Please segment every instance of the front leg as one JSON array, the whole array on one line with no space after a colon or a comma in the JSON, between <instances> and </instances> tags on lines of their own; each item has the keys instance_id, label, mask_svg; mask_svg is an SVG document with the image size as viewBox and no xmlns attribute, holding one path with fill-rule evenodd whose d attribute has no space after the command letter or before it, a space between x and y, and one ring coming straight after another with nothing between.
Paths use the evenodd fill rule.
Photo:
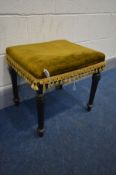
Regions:
<instances>
[{"instance_id":1,"label":"front leg","mask_svg":"<svg viewBox=\"0 0 116 175\"><path fill-rule=\"evenodd\" d=\"M92 82L90 94L89 100L87 105L87 109L89 112L92 108L94 99L96 92L99 81L101 76L99 72L94 74L93 74L92 78Z\"/></svg>"},{"instance_id":2,"label":"front leg","mask_svg":"<svg viewBox=\"0 0 116 175\"><path fill-rule=\"evenodd\" d=\"M17 78L17 74L15 70L11 67L9 67L9 71L11 79L13 92L13 97L14 95L13 100L16 106L19 105L19 98L18 91Z\"/></svg>"},{"instance_id":3,"label":"front leg","mask_svg":"<svg viewBox=\"0 0 116 175\"><path fill-rule=\"evenodd\" d=\"M38 119L38 125L37 132L40 137L42 137L44 133L44 101L43 86L41 85L40 84L39 89L37 92L37 97L36 95L37 99L37 105Z\"/></svg>"}]
</instances>

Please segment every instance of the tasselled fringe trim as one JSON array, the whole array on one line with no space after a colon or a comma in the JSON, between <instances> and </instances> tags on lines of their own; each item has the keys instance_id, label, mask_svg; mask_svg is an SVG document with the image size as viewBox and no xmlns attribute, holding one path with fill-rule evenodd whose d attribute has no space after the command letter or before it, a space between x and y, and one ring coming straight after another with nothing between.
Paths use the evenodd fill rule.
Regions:
<instances>
[{"instance_id":1,"label":"tasselled fringe trim","mask_svg":"<svg viewBox=\"0 0 116 175\"><path fill-rule=\"evenodd\" d=\"M23 68L15 61L8 55L7 56L7 61L10 66L22 77L30 84L32 89L36 91L39 90L39 85L43 85L43 91L45 92L47 88L50 88L54 86L70 83L75 81L92 74L103 71L104 68L106 64L105 61L86 67L80 69L65 73L53 76L47 78L39 79L35 78L33 75L28 72Z\"/></svg>"}]
</instances>

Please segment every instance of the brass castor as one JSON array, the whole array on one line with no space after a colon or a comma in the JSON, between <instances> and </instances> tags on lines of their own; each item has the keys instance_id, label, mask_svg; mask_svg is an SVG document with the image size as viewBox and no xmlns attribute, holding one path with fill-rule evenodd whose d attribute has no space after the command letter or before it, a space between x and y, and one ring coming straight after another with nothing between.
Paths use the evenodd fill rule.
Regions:
<instances>
[{"instance_id":1,"label":"brass castor","mask_svg":"<svg viewBox=\"0 0 116 175\"><path fill-rule=\"evenodd\" d=\"M87 110L88 112L91 111L92 107L92 105L87 104Z\"/></svg>"},{"instance_id":2,"label":"brass castor","mask_svg":"<svg viewBox=\"0 0 116 175\"><path fill-rule=\"evenodd\" d=\"M19 98L13 98L13 103L14 101L15 106L19 106L20 101Z\"/></svg>"},{"instance_id":3,"label":"brass castor","mask_svg":"<svg viewBox=\"0 0 116 175\"><path fill-rule=\"evenodd\" d=\"M43 137L44 133L44 129L41 129L37 128L37 134L39 137Z\"/></svg>"}]
</instances>

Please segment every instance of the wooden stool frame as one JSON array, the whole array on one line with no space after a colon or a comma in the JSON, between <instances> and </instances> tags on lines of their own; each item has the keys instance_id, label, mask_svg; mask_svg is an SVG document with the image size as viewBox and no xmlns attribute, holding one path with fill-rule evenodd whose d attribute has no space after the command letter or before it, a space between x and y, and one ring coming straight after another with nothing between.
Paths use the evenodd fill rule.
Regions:
<instances>
[{"instance_id":1,"label":"wooden stool frame","mask_svg":"<svg viewBox=\"0 0 116 175\"><path fill-rule=\"evenodd\" d=\"M44 132L44 100L43 85L39 85L38 89L40 89L36 91L36 100L38 116L38 121L37 134L41 137L43 136ZM91 111L92 107L93 107L93 103L97 88L99 80L100 80L100 72L99 72L92 74L92 81L90 93L89 100L87 104L87 111ZM15 105L18 106L19 104L18 86L17 83L17 74L15 70L11 67L9 65L9 70L11 78L12 83L13 95L14 96L13 99ZM60 86L56 88L58 89L62 89L62 85L60 85Z\"/></svg>"}]
</instances>

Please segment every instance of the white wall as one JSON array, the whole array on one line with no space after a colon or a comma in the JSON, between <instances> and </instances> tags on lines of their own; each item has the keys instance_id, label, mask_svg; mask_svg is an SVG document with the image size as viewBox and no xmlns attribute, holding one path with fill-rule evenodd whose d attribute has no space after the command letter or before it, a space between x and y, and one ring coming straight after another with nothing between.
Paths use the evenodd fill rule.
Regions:
<instances>
[{"instance_id":1,"label":"white wall","mask_svg":"<svg viewBox=\"0 0 116 175\"><path fill-rule=\"evenodd\" d=\"M5 88L11 84L7 69L5 62L5 47L17 44L35 42L39 42L56 39L65 38L70 40L76 43L80 43L86 46L103 51L106 55L106 58L109 59L116 56L116 0L0 0L0 91L4 91Z\"/></svg>"}]
</instances>

